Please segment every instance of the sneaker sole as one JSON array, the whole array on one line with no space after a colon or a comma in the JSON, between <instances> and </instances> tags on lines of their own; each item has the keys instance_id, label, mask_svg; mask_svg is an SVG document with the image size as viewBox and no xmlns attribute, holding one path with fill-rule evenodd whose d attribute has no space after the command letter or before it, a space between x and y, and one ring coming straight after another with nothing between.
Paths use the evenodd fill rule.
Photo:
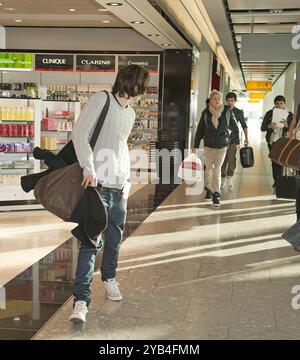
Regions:
<instances>
[{"instance_id":1,"label":"sneaker sole","mask_svg":"<svg viewBox=\"0 0 300 360\"><path fill-rule=\"evenodd\" d=\"M70 321L75 324L82 324L86 322L85 320L78 318L74 318L76 317L72 318L69 318Z\"/></svg>"},{"instance_id":2,"label":"sneaker sole","mask_svg":"<svg viewBox=\"0 0 300 360\"><path fill-rule=\"evenodd\" d=\"M108 294L107 297L107 298L112 301L117 302L121 302L123 299L123 297L117 297L119 298L109 296Z\"/></svg>"},{"instance_id":3,"label":"sneaker sole","mask_svg":"<svg viewBox=\"0 0 300 360\"><path fill-rule=\"evenodd\" d=\"M214 209L218 209L222 206L221 205L217 205L213 204L212 206Z\"/></svg>"}]
</instances>

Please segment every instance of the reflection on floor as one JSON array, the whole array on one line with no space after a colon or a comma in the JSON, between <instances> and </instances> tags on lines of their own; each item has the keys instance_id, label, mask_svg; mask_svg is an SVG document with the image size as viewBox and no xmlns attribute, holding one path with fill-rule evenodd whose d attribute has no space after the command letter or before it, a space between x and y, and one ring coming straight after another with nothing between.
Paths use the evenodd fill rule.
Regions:
<instances>
[{"instance_id":1,"label":"reflection on floor","mask_svg":"<svg viewBox=\"0 0 300 360\"><path fill-rule=\"evenodd\" d=\"M93 301L90 307L87 325L75 326L67 321L73 304L71 300L62 306L71 294L77 256L77 242L72 239L55 245L52 231L63 231L56 222L42 240L28 238L24 243L13 241L15 248L9 249L9 241L26 234L27 226L15 228L15 233L4 234L6 230L0 235L2 251L0 275L6 267L10 268L15 254L23 269L28 257L37 256L45 246L45 254L39 257L40 261L6 284L0 291L0 308L6 306L0 313L0 339L116 339L300 339L300 313L292 308L292 286L299 284L300 256L280 236L295 220L294 202L275 199L271 189L272 181L269 161L266 155L266 146L260 144L260 136L257 132L258 124L254 124L250 129L257 162L253 169L238 169L233 193L224 189L221 210L214 210L203 200L203 196L186 196L186 186L180 185L153 213L152 211L170 189L165 186L148 186L137 191L130 200L126 241L122 246L118 275L124 297L123 303L113 303L107 300L97 270L93 287ZM13 223L13 219L6 218L6 224ZM38 233L46 230L33 227ZM44 327L34 336L45 322Z\"/></svg>"},{"instance_id":2,"label":"reflection on floor","mask_svg":"<svg viewBox=\"0 0 300 360\"><path fill-rule=\"evenodd\" d=\"M64 223L54 216L45 211L21 211L19 212L7 212L1 213L0 256L0 339L30 339L61 307L72 295L73 281L76 269L78 249L78 241L70 236L70 231L75 225ZM127 224L124 239L132 233L149 215L157 205L159 201L163 200L165 193L153 185L148 185L141 187L134 187L129 199Z\"/></svg>"},{"instance_id":3,"label":"reflection on floor","mask_svg":"<svg viewBox=\"0 0 300 360\"><path fill-rule=\"evenodd\" d=\"M257 132L258 124L254 124L250 130L256 155L256 163L253 169L238 169L233 192L224 191L221 209L216 211L203 201L203 196L187 196L184 185L179 186L162 204L123 244L120 259L118 277L124 297L123 303L114 303L107 300L97 271L93 287L94 291L87 324L80 326L71 325L68 320L72 305L70 300L33 339L249 339L300 339L300 313L292 309L292 286L299 284L300 257L280 236L295 220L294 202L275 199L271 189L272 182L265 144L260 145L260 136Z\"/></svg>"}]
</instances>

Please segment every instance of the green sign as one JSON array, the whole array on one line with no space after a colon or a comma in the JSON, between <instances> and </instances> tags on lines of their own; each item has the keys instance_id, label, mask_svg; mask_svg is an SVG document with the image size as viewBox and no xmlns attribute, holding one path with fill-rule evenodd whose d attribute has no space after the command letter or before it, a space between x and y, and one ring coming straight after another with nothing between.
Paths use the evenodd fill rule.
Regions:
<instances>
[{"instance_id":1,"label":"green sign","mask_svg":"<svg viewBox=\"0 0 300 360\"><path fill-rule=\"evenodd\" d=\"M20 53L0 53L0 70L7 70L32 71L33 69L33 56L32 54Z\"/></svg>"}]
</instances>

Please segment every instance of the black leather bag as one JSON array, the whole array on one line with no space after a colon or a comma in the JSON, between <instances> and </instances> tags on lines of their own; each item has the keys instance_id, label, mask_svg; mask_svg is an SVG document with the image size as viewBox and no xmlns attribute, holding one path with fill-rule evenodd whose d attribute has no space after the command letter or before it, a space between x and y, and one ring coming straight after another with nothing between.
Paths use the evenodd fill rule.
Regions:
<instances>
[{"instance_id":1,"label":"black leather bag","mask_svg":"<svg viewBox=\"0 0 300 360\"><path fill-rule=\"evenodd\" d=\"M251 147L244 147L240 149L240 158L241 164L243 168L250 168L254 166L254 155L253 148Z\"/></svg>"},{"instance_id":2,"label":"black leather bag","mask_svg":"<svg viewBox=\"0 0 300 360\"><path fill-rule=\"evenodd\" d=\"M293 200L296 199L297 190L296 189L296 181L294 176L289 176L285 175L283 176L279 176L277 177L275 182L276 188L276 196L279 200L279 198L284 199L289 199Z\"/></svg>"}]
</instances>

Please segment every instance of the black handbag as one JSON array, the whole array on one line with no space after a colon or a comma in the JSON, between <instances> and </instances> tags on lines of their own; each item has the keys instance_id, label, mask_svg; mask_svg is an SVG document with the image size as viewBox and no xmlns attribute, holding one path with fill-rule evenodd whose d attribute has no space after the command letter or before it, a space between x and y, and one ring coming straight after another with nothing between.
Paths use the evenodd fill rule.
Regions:
<instances>
[{"instance_id":1,"label":"black handbag","mask_svg":"<svg viewBox=\"0 0 300 360\"><path fill-rule=\"evenodd\" d=\"M240 149L240 158L241 164L243 168L250 168L254 166L254 155L253 148L251 147L244 147Z\"/></svg>"},{"instance_id":2,"label":"black handbag","mask_svg":"<svg viewBox=\"0 0 300 360\"><path fill-rule=\"evenodd\" d=\"M285 167L285 175L277 177L275 182L276 188L276 196L279 200L280 198L284 199L288 199L295 200L296 198L297 191L296 182L295 176L288 176L287 174L287 170Z\"/></svg>"}]
</instances>

